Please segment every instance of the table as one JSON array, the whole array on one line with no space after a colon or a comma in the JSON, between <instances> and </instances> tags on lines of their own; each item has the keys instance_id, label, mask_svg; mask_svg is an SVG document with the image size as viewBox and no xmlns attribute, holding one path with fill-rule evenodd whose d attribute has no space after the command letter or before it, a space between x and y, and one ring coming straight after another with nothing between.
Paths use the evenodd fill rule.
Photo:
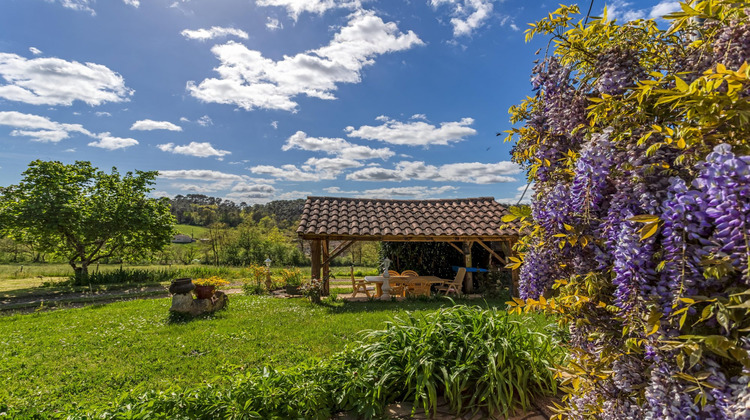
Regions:
<instances>
[{"instance_id":1,"label":"table","mask_svg":"<svg viewBox=\"0 0 750 420\"><path fill-rule=\"evenodd\" d=\"M422 282L434 284L442 283L450 280L441 279L435 276L392 276L388 277L376 276L365 276L365 281L376 284L376 297L380 297L381 300L391 300L390 289L391 291L390 282L392 280L397 280L404 283L417 282Z\"/></svg>"}]
</instances>

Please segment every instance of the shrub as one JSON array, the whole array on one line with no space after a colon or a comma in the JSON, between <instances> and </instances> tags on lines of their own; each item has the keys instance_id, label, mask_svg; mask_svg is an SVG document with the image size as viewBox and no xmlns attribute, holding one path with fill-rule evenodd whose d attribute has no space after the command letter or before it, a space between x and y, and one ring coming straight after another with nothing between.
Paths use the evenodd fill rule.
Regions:
<instances>
[{"instance_id":1,"label":"shrub","mask_svg":"<svg viewBox=\"0 0 750 420\"><path fill-rule=\"evenodd\" d=\"M528 407L533 396L554 393L556 386L551 369L563 356L557 341L546 327L534 325L532 319L516 319L499 311L458 306L421 317L410 316L390 322L385 330L368 332L360 342L327 360L303 364L284 370L261 369L232 378L220 385L207 384L187 389L176 388L161 392L148 392L139 396L126 396L92 417L122 419L170 418L179 419L210 418L247 418L280 419L294 418L327 419L342 411L351 411L366 418L381 417L386 404L398 401L413 401L429 410L434 410L439 396L444 395L454 413L480 409L489 413L510 413L516 408Z\"/></svg>"},{"instance_id":2,"label":"shrub","mask_svg":"<svg viewBox=\"0 0 750 420\"><path fill-rule=\"evenodd\" d=\"M302 273L300 269L295 267L291 269L283 269L280 274L282 279L286 285L291 286L302 286Z\"/></svg>"},{"instance_id":3,"label":"shrub","mask_svg":"<svg viewBox=\"0 0 750 420\"><path fill-rule=\"evenodd\" d=\"M514 161L525 166L534 185L531 209L515 209L512 215L526 224L517 248L522 258L513 264L521 273L519 308L556 313L571 329L572 364L559 373L568 380L566 415L576 418L750 418L750 358L747 332L750 328L750 193L750 126L748 122L750 9L729 0L682 2L681 11L666 17L672 27L663 31L654 20L637 20L620 25L605 18L575 22L578 7L562 7L527 30L527 39L539 34L554 38L553 54L545 58L533 69L532 82L537 94L511 109L512 121L526 124L512 130Z\"/></svg>"}]
</instances>

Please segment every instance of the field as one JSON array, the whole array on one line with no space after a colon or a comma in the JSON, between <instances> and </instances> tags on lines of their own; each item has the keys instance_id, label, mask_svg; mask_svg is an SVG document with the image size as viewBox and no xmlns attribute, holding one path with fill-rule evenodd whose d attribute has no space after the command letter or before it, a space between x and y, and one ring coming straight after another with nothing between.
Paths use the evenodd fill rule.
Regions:
<instances>
[{"instance_id":1,"label":"field","mask_svg":"<svg viewBox=\"0 0 750 420\"><path fill-rule=\"evenodd\" d=\"M205 227L201 226L196 226L180 224L176 224L174 227L178 234L183 234L188 235L196 239L208 238L209 237L208 233L209 229Z\"/></svg>"},{"instance_id":2,"label":"field","mask_svg":"<svg viewBox=\"0 0 750 420\"><path fill-rule=\"evenodd\" d=\"M302 299L281 299L232 295L229 309L212 316L187 321L171 319L168 313L170 299L148 299L29 314L0 317L0 377L3 383L15 385L0 387L0 406L35 406L49 411L73 401L84 407L108 402L125 392L139 393L148 389L165 389L175 385L197 384L205 381L218 383L235 373L268 365L289 366L311 358L322 358L342 349L355 340L361 330L383 327L383 322L408 311L426 312L451 303L447 300L428 301L333 303L315 306ZM489 303L503 308L505 302L498 300Z\"/></svg>"}]
</instances>

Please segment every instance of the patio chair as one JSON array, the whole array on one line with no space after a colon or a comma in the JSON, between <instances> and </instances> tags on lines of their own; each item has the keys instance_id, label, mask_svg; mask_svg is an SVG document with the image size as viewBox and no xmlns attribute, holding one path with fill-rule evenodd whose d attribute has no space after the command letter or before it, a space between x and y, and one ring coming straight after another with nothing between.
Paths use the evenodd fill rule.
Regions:
<instances>
[{"instance_id":1,"label":"patio chair","mask_svg":"<svg viewBox=\"0 0 750 420\"><path fill-rule=\"evenodd\" d=\"M405 297L407 287L407 283L403 280L393 280L389 282L391 288L390 295L393 296Z\"/></svg>"},{"instance_id":2,"label":"patio chair","mask_svg":"<svg viewBox=\"0 0 750 420\"><path fill-rule=\"evenodd\" d=\"M413 270L406 270L401 273L401 276L416 277L418 277L419 276L417 272Z\"/></svg>"},{"instance_id":3,"label":"patio chair","mask_svg":"<svg viewBox=\"0 0 750 420\"><path fill-rule=\"evenodd\" d=\"M398 272L394 270L388 270L389 276L390 277L396 276L400 276L402 275Z\"/></svg>"},{"instance_id":4,"label":"patio chair","mask_svg":"<svg viewBox=\"0 0 750 420\"><path fill-rule=\"evenodd\" d=\"M448 295L449 293L453 293L457 295L461 293L463 283L466 272L466 268L462 267L459 268L455 278L451 281L447 281L447 280L437 287L437 292L443 292L444 295Z\"/></svg>"},{"instance_id":5,"label":"patio chair","mask_svg":"<svg viewBox=\"0 0 750 420\"><path fill-rule=\"evenodd\" d=\"M406 293L411 296L430 296L431 288L431 283L429 282L414 281L409 283Z\"/></svg>"}]
</instances>

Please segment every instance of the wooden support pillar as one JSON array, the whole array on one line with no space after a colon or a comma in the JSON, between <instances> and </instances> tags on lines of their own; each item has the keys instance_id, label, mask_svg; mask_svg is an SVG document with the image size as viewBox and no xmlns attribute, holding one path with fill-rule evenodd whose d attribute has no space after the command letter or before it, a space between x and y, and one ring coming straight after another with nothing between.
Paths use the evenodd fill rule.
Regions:
<instances>
[{"instance_id":1,"label":"wooden support pillar","mask_svg":"<svg viewBox=\"0 0 750 420\"><path fill-rule=\"evenodd\" d=\"M472 267L472 262L471 249L473 242L469 241L467 242L463 242L462 246L463 250L464 258L464 266L468 268ZM471 272L467 272L464 279L464 290L466 294L473 292L473 276Z\"/></svg>"},{"instance_id":2,"label":"wooden support pillar","mask_svg":"<svg viewBox=\"0 0 750 420\"><path fill-rule=\"evenodd\" d=\"M330 274L330 263L329 240L325 238L322 242L322 255L323 259L322 274L324 281L322 293L323 296L329 296Z\"/></svg>"},{"instance_id":3,"label":"wooden support pillar","mask_svg":"<svg viewBox=\"0 0 750 420\"><path fill-rule=\"evenodd\" d=\"M311 241L311 278L321 279L321 240L316 239Z\"/></svg>"}]
</instances>

